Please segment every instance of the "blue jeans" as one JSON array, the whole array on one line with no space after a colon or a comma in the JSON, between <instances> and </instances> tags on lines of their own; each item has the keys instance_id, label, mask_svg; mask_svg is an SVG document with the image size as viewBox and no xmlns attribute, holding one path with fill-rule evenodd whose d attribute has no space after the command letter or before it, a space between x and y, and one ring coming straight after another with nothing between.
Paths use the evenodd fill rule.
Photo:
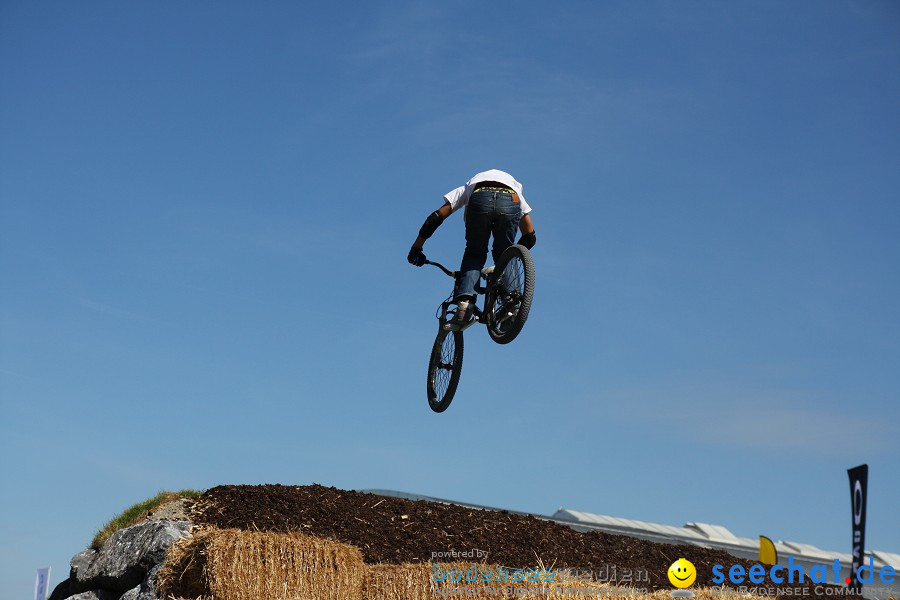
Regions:
<instances>
[{"instance_id":1,"label":"blue jeans","mask_svg":"<svg viewBox=\"0 0 900 600\"><path fill-rule=\"evenodd\" d=\"M461 274L457 282L454 298L459 301L462 297L475 297L475 286L479 279L481 269L486 265L489 239L493 235L492 255L495 263L506 249L515 243L515 237L521 216L520 203L513 202L511 193L492 191L477 191L470 196L465 215L466 237L466 246L460 269Z\"/></svg>"}]
</instances>

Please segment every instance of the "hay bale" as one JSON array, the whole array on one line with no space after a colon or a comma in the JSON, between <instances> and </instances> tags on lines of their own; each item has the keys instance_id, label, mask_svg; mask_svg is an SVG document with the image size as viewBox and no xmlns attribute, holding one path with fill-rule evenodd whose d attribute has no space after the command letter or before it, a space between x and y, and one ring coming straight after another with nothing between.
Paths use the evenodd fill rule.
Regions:
<instances>
[{"instance_id":1,"label":"hay bale","mask_svg":"<svg viewBox=\"0 0 900 600\"><path fill-rule=\"evenodd\" d=\"M211 529L197 534L170 554L158 579L158 586L164 597L169 596L223 600L361 600L365 568L360 551L354 547L297 533L282 533Z\"/></svg>"},{"instance_id":2,"label":"hay bale","mask_svg":"<svg viewBox=\"0 0 900 600\"><path fill-rule=\"evenodd\" d=\"M513 579L520 577L519 581L500 581L499 573L501 567L496 565L469 563L427 563L392 565L368 565L363 590L363 600L431 600L446 598L461 600L519 598L543 598L541 585L547 582L529 581L520 576L512 575Z\"/></svg>"},{"instance_id":3,"label":"hay bale","mask_svg":"<svg viewBox=\"0 0 900 600\"><path fill-rule=\"evenodd\" d=\"M448 598L468 600L492 598L496 599L529 597L526 591L532 587L532 583L523 579L517 581L514 572L506 571L507 581L501 579L501 566L496 564L456 563L440 564L432 568L431 574L433 595L437 598ZM441 575L444 579L436 581Z\"/></svg>"},{"instance_id":4,"label":"hay bale","mask_svg":"<svg viewBox=\"0 0 900 600\"><path fill-rule=\"evenodd\" d=\"M178 540L170 547L162 568L158 574L156 584L162 598L176 597L181 598L200 598L208 594L208 586L206 585L205 562L201 557L203 550L202 538L207 533L199 533L192 537L188 537Z\"/></svg>"},{"instance_id":5,"label":"hay bale","mask_svg":"<svg viewBox=\"0 0 900 600\"><path fill-rule=\"evenodd\" d=\"M561 570L547 570L540 566L516 570L493 564L449 563L439 565L430 575L432 582L432 595L438 598L483 599L527 598L537 600L555 600L559 598L578 598L570 594L564 595L564 588L589 587L585 581L573 581L561 582ZM442 581L433 580L444 576Z\"/></svg>"},{"instance_id":6,"label":"hay bale","mask_svg":"<svg viewBox=\"0 0 900 600\"><path fill-rule=\"evenodd\" d=\"M472 569L485 568L497 569L497 566L474 565L470 563L409 563L398 565L382 564L368 566L363 589L363 600L434 600L447 597L462 600L491 597L500 600L503 596L489 593L489 582L466 582L465 578L467 574L478 574ZM443 580L435 579L438 571ZM457 577L458 581L448 579Z\"/></svg>"},{"instance_id":7,"label":"hay bale","mask_svg":"<svg viewBox=\"0 0 900 600\"><path fill-rule=\"evenodd\" d=\"M414 563L397 565L387 564L367 565L362 594L364 600L434 600L431 583L431 565L426 563Z\"/></svg>"}]
</instances>

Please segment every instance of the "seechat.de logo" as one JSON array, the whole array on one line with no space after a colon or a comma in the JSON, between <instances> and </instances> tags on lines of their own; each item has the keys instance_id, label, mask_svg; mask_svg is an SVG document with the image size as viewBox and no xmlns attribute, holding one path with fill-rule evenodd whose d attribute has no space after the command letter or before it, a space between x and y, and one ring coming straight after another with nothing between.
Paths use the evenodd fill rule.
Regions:
<instances>
[{"instance_id":1,"label":"seechat.de logo","mask_svg":"<svg viewBox=\"0 0 900 600\"><path fill-rule=\"evenodd\" d=\"M735 564L730 566L726 577L723 564L715 564L712 569L712 581L716 584L723 584L727 578L730 583L735 584L747 582L755 584L763 584L767 579L775 584L788 583L804 583L806 574L803 566L794 562L793 555L788 555L788 566L777 564L770 567L768 574L764 565L756 564L747 569L741 565ZM840 566L839 560L835 559L832 565L817 564L810 566L808 575L811 582L819 584L839 584ZM862 564L856 571L857 581L862 584L872 583L876 576L873 557L869 556L869 565ZM890 584L894 582L896 573L893 567L886 565L877 571L878 579L885 584ZM831 582L828 576L829 569L833 575ZM851 579L847 577L843 583L850 583ZM868 570L868 576L863 575ZM785 570L787 574L785 579Z\"/></svg>"}]
</instances>

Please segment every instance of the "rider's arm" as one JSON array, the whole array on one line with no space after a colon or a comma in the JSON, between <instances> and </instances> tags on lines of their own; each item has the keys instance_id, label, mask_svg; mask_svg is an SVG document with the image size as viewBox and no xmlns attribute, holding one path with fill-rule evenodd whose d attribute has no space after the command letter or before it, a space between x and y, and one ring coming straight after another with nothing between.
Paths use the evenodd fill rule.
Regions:
<instances>
[{"instance_id":1,"label":"rider's arm","mask_svg":"<svg viewBox=\"0 0 900 600\"><path fill-rule=\"evenodd\" d=\"M520 220L519 227L521 234L518 244L522 245L529 249L530 249L536 244L536 239L535 230L531 219L530 214L524 214Z\"/></svg>"},{"instance_id":2,"label":"rider's arm","mask_svg":"<svg viewBox=\"0 0 900 600\"><path fill-rule=\"evenodd\" d=\"M534 233L534 227L529 213L522 216L520 220L519 227L521 233L523 234Z\"/></svg>"},{"instance_id":3,"label":"rider's arm","mask_svg":"<svg viewBox=\"0 0 900 600\"><path fill-rule=\"evenodd\" d=\"M423 225L419 235L416 239L412 247L420 249L423 247L425 242L441 224L445 218L451 214L452 210L450 203L447 202L433 213L430 214Z\"/></svg>"}]
</instances>

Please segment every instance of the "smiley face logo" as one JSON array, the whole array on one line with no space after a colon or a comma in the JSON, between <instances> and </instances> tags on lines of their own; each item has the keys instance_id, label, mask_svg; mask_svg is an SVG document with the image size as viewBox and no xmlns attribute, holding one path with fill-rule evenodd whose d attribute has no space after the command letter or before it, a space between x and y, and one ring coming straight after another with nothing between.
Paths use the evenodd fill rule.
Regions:
<instances>
[{"instance_id":1,"label":"smiley face logo","mask_svg":"<svg viewBox=\"0 0 900 600\"><path fill-rule=\"evenodd\" d=\"M693 564L684 558L680 558L670 565L667 574L672 585L678 588L686 588L693 584L696 578L696 570Z\"/></svg>"}]
</instances>

